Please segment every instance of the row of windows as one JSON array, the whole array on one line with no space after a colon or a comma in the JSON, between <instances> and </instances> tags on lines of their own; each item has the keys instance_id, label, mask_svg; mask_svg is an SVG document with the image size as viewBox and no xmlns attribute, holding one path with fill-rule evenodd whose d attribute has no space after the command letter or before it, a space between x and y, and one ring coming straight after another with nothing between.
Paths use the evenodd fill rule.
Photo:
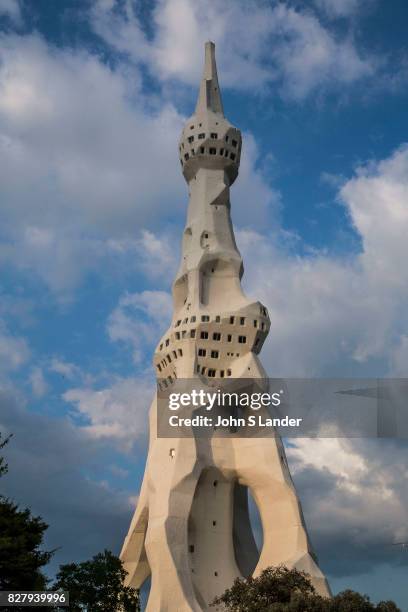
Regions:
<instances>
[{"instance_id":1,"label":"row of windows","mask_svg":"<svg viewBox=\"0 0 408 612\"><path fill-rule=\"evenodd\" d=\"M199 133L197 137L199 141L205 139L206 135L205 133ZM238 141L232 138L231 143L234 148L237 148L238 145ZM218 138L218 133L210 133L210 138L213 139L217 140ZM194 135L190 135L187 139L189 143L190 143L194 142ZM225 142L229 142L229 137L227 134L225 137ZM184 149L184 143L182 143L180 147Z\"/></svg>"},{"instance_id":2,"label":"row of windows","mask_svg":"<svg viewBox=\"0 0 408 612\"><path fill-rule=\"evenodd\" d=\"M236 154L232 152L230 154L227 149L221 148L219 151L219 155L224 157L227 158L229 157L234 162L236 158ZM208 150L209 155L216 155L218 150L214 147L210 147ZM205 147L200 147L198 153L199 154L205 154L206 152ZM190 157L189 153L185 153L184 156L184 160L187 161ZM191 155L195 157L195 150L191 148ZM181 163L183 163L181 159Z\"/></svg>"},{"instance_id":3,"label":"row of windows","mask_svg":"<svg viewBox=\"0 0 408 612\"><path fill-rule=\"evenodd\" d=\"M236 317L232 315L229 319L229 324L234 325L238 325L244 326L246 323L246 317ZM177 320L174 327L178 327L182 324L193 323L197 322L197 317L194 315L189 318L187 317L182 320ZM175 335L177 340L179 340L187 337L187 331L183 330L182 332L176 332ZM201 322L206 323L210 322L210 315L201 315ZM213 332L213 340L220 341L222 337L219 332ZM163 346L169 346L170 339L166 339L165 342L160 344L159 350L163 350ZM202 331L200 337L208 340L208 332ZM191 329L189 337L195 338L196 333L196 329ZM259 328L259 322L257 319L253 319L253 324L254 328ZM218 314L214 319L216 323L221 323L221 318ZM260 327L263 332L265 329L265 322L262 321ZM228 333L227 338L228 342L232 342L232 335ZM263 310L262 314L266 314L266 309L262 306ZM246 342L245 341L237 340L240 342Z\"/></svg>"},{"instance_id":4,"label":"row of windows","mask_svg":"<svg viewBox=\"0 0 408 612\"><path fill-rule=\"evenodd\" d=\"M216 377L217 373L217 370L213 368L208 368L207 370L206 366L202 366L199 364L197 364L196 369L199 374L205 375L209 377ZM225 376L229 376L228 377L232 375L232 373L231 369L228 369L224 370L220 370L218 371L219 375L220 378L224 378Z\"/></svg>"},{"instance_id":5,"label":"row of windows","mask_svg":"<svg viewBox=\"0 0 408 612\"><path fill-rule=\"evenodd\" d=\"M172 358L170 354L169 354L164 358L162 360L157 366L158 371L161 372L162 370L162 366L163 368L165 367L172 362ZM173 358L176 359L183 356L183 353L181 348L172 351Z\"/></svg>"},{"instance_id":6,"label":"row of windows","mask_svg":"<svg viewBox=\"0 0 408 612\"><path fill-rule=\"evenodd\" d=\"M246 317L240 317L230 316L229 321L230 324L235 324L239 322L240 325L245 325ZM182 324L186 324L189 322L189 318L187 317L181 321L181 319L176 321L175 326L176 328ZM201 322L210 322L210 316L208 315L201 315ZM190 323L195 323L197 319L195 315L190 317ZM221 318L218 314L215 318L215 322L221 322ZM253 324L254 322L254 327L258 327L258 320L254 319ZM208 233L204 236L208 237Z\"/></svg>"}]
</instances>

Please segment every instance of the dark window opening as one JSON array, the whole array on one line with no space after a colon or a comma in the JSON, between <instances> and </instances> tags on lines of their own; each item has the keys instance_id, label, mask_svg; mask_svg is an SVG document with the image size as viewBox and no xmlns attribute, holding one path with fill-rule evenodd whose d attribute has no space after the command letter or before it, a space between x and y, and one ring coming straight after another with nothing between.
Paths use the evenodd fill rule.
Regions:
<instances>
[{"instance_id":1,"label":"dark window opening","mask_svg":"<svg viewBox=\"0 0 408 612\"><path fill-rule=\"evenodd\" d=\"M189 552L192 553L194 552L194 545L189 545Z\"/></svg>"},{"instance_id":2,"label":"dark window opening","mask_svg":"<svg viewBox=\"0 0 408 612\"><path fill-rule=\"evenodd\" d=\"M221 148L220 151L220 152L221 157L224 153L224 148Z\"/></svg>"},{"instance_id":3,"label":"dark window opening","mask_svg":"<svg viewBox=\"0 0 408 612\"><path fill-rule=\"evenodd\" d=\"M218 139L218 134L216 133L211 133L210 135L212 139Z\"/></svg>"},{"instance_id":4,"label":"dark window opening","mask_svg":"<svg viewBox=\"0 0 408 612\"><path fill-rule=\"evenodd\" d=\"M196 316L191 316L190 321L190 322L194 323L196 320Z\"/></svg>"},{"instance_id":5,"label":"dark window opening","mask_svg":"<svg viewBox=\"0 0 408 612\"><path fill-rule=\"evenodd\" d=\"M195 338L196 332L196 330L195 329L191 329L190 332L190 336L191 338Z\"/></svg>"},{"instance_id":6,"label":"dark window opening","mask_svg":"<svg viewBox=\"0 0 408 612\"><path fill-rule=\"evenodd\" d=\"M189 159L189 155L187 152L184 156L185 161L187 161Z\"/></svg>"},{"instance_id":7,"label":"dark window opening","mask_svg":"<svg viewBox=\"0 0 408 612\"><path fill-rule=\"evenodd\" d=\"M162 368L160 364L158 364L157 367L159 372L161 372Z\"/></svg>"},{"instance_id":8,"label":"dark window opening","mask_svg":"<svg viewBox=\"0 0 408 612\"><path fill-rule=\"evenodd\" d=\"M206 367L204 366L203 365L201 372L203 375L204 375L206 371Z\"/></svg>"},{"instance_id":9,"label":"dark window opening","mask_svg":"<svg viewBox=\"0 0 408 612\"><path fill-rule=\"evenodd\" d=\"M225 152L224 157L228 157L228 150L225 150Z\"/></svg>"},{"instance_id":10,"label":"dark window opening","mask_svg":"<svg viewBox=\"0 0 408 612\"><path fill-rule=\"evenodd\" d=\"M200 153L203 154L204 154L205 150L204 147L200 147Z\"/></svg>"},{"instance_id":11,"label":"dark window opening","mask_svg":"<svg viewBox=\"0 0 408 612\"><path fill-rule=\"evenodd\" d=\"M180 332L176 332L176 334L175 335L177 340L181 339L180 338Z\"/></svg>"},{"instance_id":12,"label":"dark window opening","mask_svg":"<svg viewBox=\"0 0 408 612\"><path fill-rule=\"evenodd\" d=\"M266 323L262 322L261 329L264 330L265 328L265 324Z\"/></svg>"},{"instance_id":13,"label":"dark window opening","mask_svg":"<svg viewBox=\"0 0 408 612\"><path fill-rule=\"evenodd\" d=\"M231 376L232 374L232 373L231 369L227 369L227 376Z\"/></svg>"},{"instance_id":14,"label":"dark window opening","mask_svg":"<svg viewBox=\"0 0 408 612\"><path fill-rule=\"evenodd\" d=\"M221 333L217 332L214 332L213 335L213 340L218 341L222 340L221 339Z\"/></svg>"},{"instance_id":15,"label":"dark window opening","mask_svg":"<svg viewBox=\"0 0 408 612\"><path fill-rule=\"evenodd\" d=\"M199 348L198 351L198 355L204 357L206 356L206 349L202 348Z\"/></svg>"},{"instance_id":16,"label":"dark window opening","mask_svg":"<svg viewBox=\"0 0 408 612\"><path fill-rule=\"evenodd\" d=\"M210 321L210 317L207 315L202 315L201 317L201 321L204 322L208 322Z\"/></svg>"},{"instance_id":17,"label":"dark window opening","mask_svg":"<svg viewBox=\"0 0 408 612\"><path fill-rule=\"evenodd\" d=\"M170 364L172 360L171 359L170 355L167 355L168 364L169 362Z\"/></svg>"},{"instance_id":18,"label":"dark window opening","mask_svg":"<svg viewBox=\"0 0 408 612\"><path fill-rule=\"evenodd\" d=\"M241 317L240 320L240 325L244 325L245 323L245 317Z\"/></svg>"},{"instance_id":19,"label":"dark window opening","mask_svg":"<svg viewBox=\"0 0 408 612\"><path fill-rule=\"evenodd\" d=\"M228 142L229 141L229 137L227 134L225 137L225 141Z\"/></svg>"},{"instance_id":20,"label":"dark window opening","mask_svg":"<svg viewBox=\"0 0 408 612\"><path fill-rule=\"evenodd\" d=\"M188 142L191 143L194 141L194 137L193 135L188 137Z\"/></svg>"},{"instance_id":21,"label":"dark window opening","mask_svg":"<svg viewBox=\"0 0 408 612\"><path fill-rule=\"evenodd\" d=\"M238 338L238 342L244 344L242 343L246 343L246 336L240 335Z\"/></svg>"},{"instance_id":22,"label":"dark window opening","mask_svg":"<svg viewBox=\"0 0 408 612\"><path fill-rule=\"evenodd\" d=\"M211 148L210 146L209 153L211 155L215 155L216 153L216 148Z\"/></svg>"},{"instance_id":23,"label":"dark window opening","mask_svg":"<svg viewBox=\"0 0 408 612\"><path fill-rule=\"evenodd\" d=\"M201 331L200 336L201 339L208 339L208 332L206 331Z\"/></svg>"},{"instance_id":24,"label":"dark window opening","mask_svg":"<svg viewBox=\"0 0 408 612\"><path fill-rule=\"evenodd\" d=\"M232 342L232 335L230 334L228 334L227 339L228 342Z\"/></svg>"},{"instance_id":25,"label":"dark window opening","mask_svg":"<svg viewBox=\"0 0 408 612\"><path fill-rule=\"evenodd\" d=\"M205 137L205 133L202 133L198 134L198 139L204 139Z\"/></svg>"},{"instance_id":26,"label":"dark window opening","mask_svg":"<svg viewBox=\"0 0 408 612\"><path fill-rule=\"evenodd\" d=\"M207 239L209 238L209 234L208 233L204 233L204 238Z\"/></svg>"},{"instance_id":27,"label":"dark window opening","mask_svg":"<svg viewBox=\"0 0 408 612\"><path fill-rule=\"evenodd\" d=\"M238 144L236 140L234 139L232 139L232 145L233 147L237 147L237 143Z\"/></svg>"},{"instance_id":28,"label":"dark window opening","mask_svg":"<svg viewBox=\"0 0 408 612\"><path fill-rule=\"evenodd\" d=\"M234 316L230 316L230 324L234 324L235 320L235 317Z\"/></svg>"},{"instance_id":29,"label":"dark window opening","mask_svg":"<svg viewBox=\"0 0 408 612\"><path fill-rule=\"evenodd\" d=\"M220 322L221 319L219 315L217 315L215 319L216 322Z\"/></svg>"},{"instance_id":30,"label":"dark window opening","mask_svg":"<svg viewBox=\"0 0 408 612\"><path fill-rule=\"evenodd\" d=\"M254 323L254 327L257 328L258 326L258 320L254 320L253 323Z\"/></svg>"},{"instance_id":31,"label":"dark window opening","mask_svg":"<svg viewBox=\"0 0 408 612\"><path fill-rule=\"evenodd\" d=\"M214 482L213 480L213 485L215 488L218 484L218 481L216 480Z\"/></svg>"},{"instance_id":32,"label":"dark window opening","mask_svg":"<svg viewBox=\"0 0 408 612\"><path fill-rule=\"evenodd\" d=\"M173 354L174 358L177 358L177 353L174 349L173 351Z\"/></svg>"},{"instance_id":33,"label":"dark window opening","mask_svg":"<svg viewBox=\"0 0 408 612\"><path fill-rule=\"evenodd\" d=\"M180 347L178 350L178 355L181 357L183 354L182 350Z\"/></svg>"},{"instance_id":34,"label":"dark window opening","mask_svg":"<svg viewBox=\"0 0 408 612\"><path fill-rule=\"evenodd\" d=\"M215 525L217 524L215 520L213 520L212 523L213 526L217 526Z\"/></svg>"},{"instance_id":35,"label":"dark window opening","mask_svg":"<svg viewBox=\"0 0 408 612\"><path fill-rule=\"evenodd\" d=\"M219 356L219 351L216 350L212 350L211 353L211 358L218 358Z\"/></svg>"},{"instance_id":36,"label":"dark window opening","mask_svg":"<svg viewBox=\"0 0 408 612\"><path fill-rule=\"evenodd\" d=\"M209 369L208 372L208 377L215 377L216 374L216 370L214 369Z\"/></svg>"},{"instance_id":37,"label":"dark window opening","mask_svg":"<svg viewBox=\"0 0 408 612\"><path fill-rule=\"evenodd\" d=\"M230 159L233 161L234 161L236 157L235 153L231 153L230 155Z\"/></svg>"},{"instance_id":38,"label":"dark window opening","mask_svg":"<svg viewBox=\"0 0 408 612\"><path fill-rule=\"evenodd\" d=\"M224 376L224 370L220 370L220 377L223 378Z\"/></svg>"},{"instance_id":39,"label":"dark window opening","mask_svg":"<svg viewBox=\"0 0 408 612\"><path fill-rule=\"evenodd\" d=\"M166 339L165 343L167 347L169 344L169 339Z\"/></svg>"}]
</instances>

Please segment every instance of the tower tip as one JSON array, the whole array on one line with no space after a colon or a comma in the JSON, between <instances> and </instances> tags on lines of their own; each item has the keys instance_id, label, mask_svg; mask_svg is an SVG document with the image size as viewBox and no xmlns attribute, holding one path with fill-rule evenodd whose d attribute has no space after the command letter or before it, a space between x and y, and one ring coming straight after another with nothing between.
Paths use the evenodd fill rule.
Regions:
<instances>
[{"instance_id":1,"label":"tower tip","mask_svg":"<svg viewBox=\"0 0 408 612\"><path fill-rule=\"evenodd\" d=\"M196 114L201 114L207 112L208 110L223 115L223 109L221 95L219 88L215 55L215 45L213 41L207 41L205 44L205 53L204 72L200 87L199 95L196 108Z\"/></svg>"}]
</instances>

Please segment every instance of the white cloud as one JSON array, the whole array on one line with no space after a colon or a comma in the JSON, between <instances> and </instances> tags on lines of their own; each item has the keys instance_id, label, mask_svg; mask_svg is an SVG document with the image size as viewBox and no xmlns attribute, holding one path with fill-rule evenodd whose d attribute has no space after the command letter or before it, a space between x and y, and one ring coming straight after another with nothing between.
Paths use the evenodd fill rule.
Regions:
<instances>
[{"instance_id":1,"label":"white cloud","mask_svg":"<svg viewBox=\"0 0 408 612\"><path fill-rule=\"evenodd\" d=\"M302 99L321 86L330 87L348 84L373 75L377 64L376 60L361 55L349 36L341 40L321 24L316 16L309 10L294 9L285 3L276 3L269 7L262 3L251 3L250 7L244 3L216 0L160 0L153 13L154 27L153 43L141 36L140 24L130 2L126 2L121 19L118 3L97 3L92 14L92 22L95 29L105 40L119 50L127 52L135 61L148 63L155 75L160 75L162 79L176 78L195 86L202 67L202 51L204 40L213 39L218 46L223 85L237 88L260 89L272 83L278 83L284 94L296 99ZM246 79L240 78L244 72Z\"/></svg>"},{"instance_id":2,"label":"white cloud","mask_svg":"<svg viewBox=\"0 0 408 612\"><path fill-rule=\"evenodd\" d=\"M30 354L29 348L25 339L12 334L8 331L3 322L0 319L0 372L10 372L18 369L28 361Z\"/></svg>"},{"instance_id":3,"label":"white cloud","mask_svg":"<svg viewBox=\"0 0 408 612\"><path fill-rule=\"evenodd\" d=\"M124 451L129 450L135 442L145 437L148 429L148 410L154 394L154 384L146 375L138 378L117 378L110 387L95 389L90 387L78 388L73 388L64 393L63 398L75 407L73 414L85 420L85 424L80 425L81 429L93 438L108 438L118 443Z\"/></svg>"},{"instance_id":4,"label":"white cloud","mask_svg":"<svg viewBox=\"0 0 408 612\"><path fill-rule=\"evenodd\" d=\"M171 297L168 293L161 291L142 291L144 292L131 294L127 293L120 298L118 305L110 315L107 326L108 333L111 340L123 342L132 349L134 361L137 363L141 362L145 349L158 341L160 335L167 327L171 321L172 309L172 302Z\"/></svg>"},{"instance_id":5,"label":"white cloud","mask_svg":"<svg viewBox=\"0 0 408 612\"><path fill-rule=\"evenodd\" d=\"M0 17L7 16L15 25L19 26L22 20L21 17L21 11L20 6L18 0L2 0L0 4Z\"/></svg>"},{"instance_id":6,"label":"white cloud","mask_svg":"<svg viewBox=\"0 0 408 612\"><path fill-rule=\"evenodd\" d=\"M73 379L80 375L80 369L75 364L71 363L59 358L55 357L51 359L49 366L49 370L58 374L69 380Z\"/></svg>"},{"instance_id":7,"label":"white cloud","mask_svg":"<svg viewBox=\"0 0 408 612\"><path fill-rule=\"evenodd\" d=\"M37 398L41 398L46 394L48 390L48 386L41 368L37 366L32 369L30 373L29 379L32 389L33 395Z\"/></svg>"},{"instance_id":8,"label":"white cloud","mask_svg":"<svg viewBox=\"0 0 408 612\"><path fill-rule=\"evenodd\" d=\"M297 439L293 447L287 449L288 458L295 481L300 488L304 502L307 522L320 550L327 558L326 562L333 573L343 575L367 571L372 565L382 562L395 562L395 552L390 545L394 542L407 540L408 536L407 524L408 518L407 502L408 466L405 444L382 440L334 439ZM334 558L330 558L335 548L337 553Z\"/></svg>"},{"instance_id":9,"label":"white cloud","mask_svg":"<svg viewBox=\"0 0 408 612\"><path fill-rule=\"evenodd\" d=\"M348 17L353 16L359 12L365 5L374 4L375 0L314 0L315 5L322 10L331 18Z\"/></svg>"},{"instance_id":10,"label":"white cloud","mask_svg":"<svg viewBox=\"0 0 408 612\"><path fill-rule=\"evenodd\" d=\"M408 333L404 308L408 298L408 271L404 263L407 257L406 237L408 230L408 147L402 146L387 159L377 162L373 161L357 169L356 174L342 186L339 195L362 242L362 252L355 256L336 258L324 253L317 253L303 257L294 255L271 237L248 231L238 232L238 243L243 253L246 268L245 283L249 293L263 300L269 308L272 323L270 337L264 351L264 359L272 376L333 375L352 375L372 372L373 362L379 375L404 371L405 339Z\"/></svg>"}]
</instances>

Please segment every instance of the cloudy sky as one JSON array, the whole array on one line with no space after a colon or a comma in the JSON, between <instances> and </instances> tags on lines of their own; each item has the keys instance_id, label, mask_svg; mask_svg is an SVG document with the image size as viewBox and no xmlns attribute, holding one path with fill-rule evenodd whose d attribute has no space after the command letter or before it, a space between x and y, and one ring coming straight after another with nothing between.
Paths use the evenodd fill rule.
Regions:
<instances>
[{"instance_id":1,"label":"cloudy sky","mask_svg":"<svg viewBox=\"0 0 408 612\"><path fill-rule=\"evenodd\" d=\"M408 9L405 1L355 0L156 0L0 0L0 427L15 435L6 452L11 471L2 483L6 493L43 516L50 526L46 544L58 550L50 573L58 563L85 559L106 547L118 552L138 493L146 454L146 415L153 388L152 349L171 317L170 286L177 264L188 193L178 165L177 140L184 121L193 111L202 66L204 40L216 42L219 74L227 117L244 132L241 173L232 191L232 215L245 265L245 290L268 305L272 326L262 359L270 376L406 376L408 355L408 52L406 36ZM408 611L406 587L408 555L391 544L408 538L408 445L402 440L324 440L291 442L287 451L317 554L335 592L348 586L368 593L375 599L394 598Z\"/></svg>"}]
</instances>

